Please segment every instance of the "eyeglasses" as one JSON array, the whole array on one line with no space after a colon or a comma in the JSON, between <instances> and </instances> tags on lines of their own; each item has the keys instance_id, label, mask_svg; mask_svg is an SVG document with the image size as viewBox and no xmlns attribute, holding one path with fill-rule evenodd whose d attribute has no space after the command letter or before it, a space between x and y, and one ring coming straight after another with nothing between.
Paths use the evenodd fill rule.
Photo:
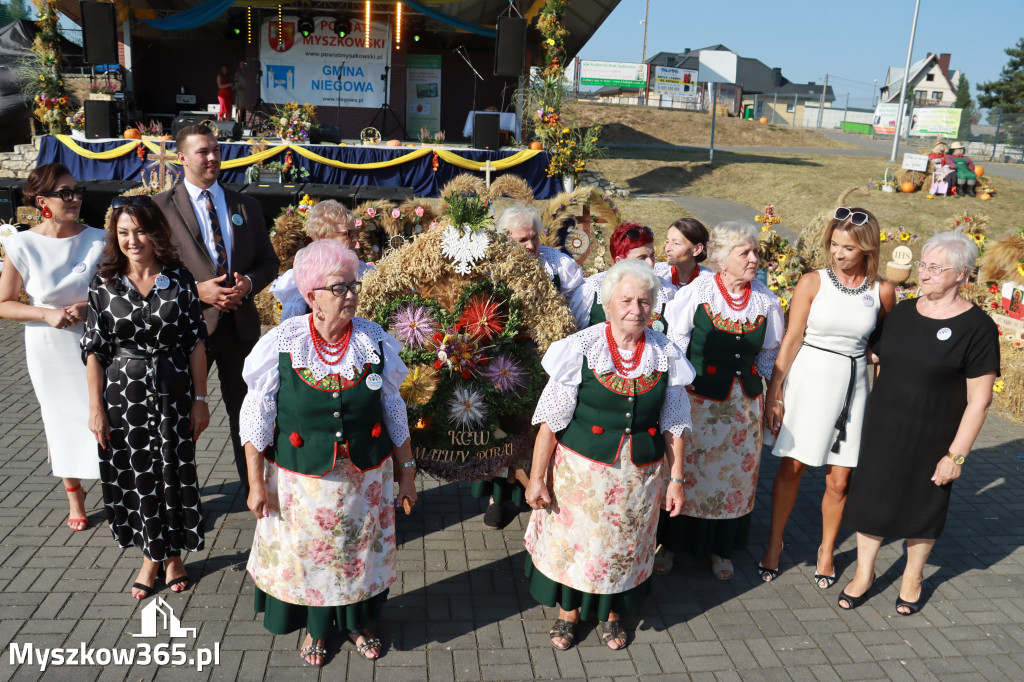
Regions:
<instances>
[{"instance_id":1,"label":"eyeglasses","mask_svg":"<svg viewBox=\"0 0 1024 682\"><path fill-rule=\"evenodd\" d=\"M653 239L653 230L649 227L645 226L640 228L630 228L625 233L626 238L632 241L639 241L643 235Z\"/></svg>"},{"instance_id":2,"label":"eyeglasses","mask_svg":"<svg viewBox=\"0 0 1024 682\"><path fill-rule=\"evenodd\" d=\"M358 295L360 293L362 285L361 281L353 281L355 282L348 283L338 282L328 286L312 289L315 291L329 291L336 297L341 297L345 296L347 292L351 291L354 295Z\"/></svg>"},{"instance_id":3,"label":"eyeglasses","mask_svg":"<svg viewBox=\"0 0 1024 682\"><path fill-rule=\"evenodd\" d=\"M940 266L936 264L927 264L921 261L915 261L920 273L920 271L927 270L931 275L936 276L940 275L943 271L956 269L951 266Z\"/></svg>"},{"instance_id":4,"label":"eyeglasses","mask_svg":"<svg viewBox=\"0 0 1024 682\"><path fill-rule=\"evenodd\" d=\"M82 200L86 191L86 187L77 187L73 189L64 188L42 195L45 197L53 198L58 197L65 202L70 202L74 200Z\"/></svg>"},{"instance_id":5,"label":"eyeglasses","mask_svg":"<svg viewBox=\"0 0 1024 682\"><path fill-rule=\"evenodd\" d=\"M134 196L118 196L113 198L111 202L111 208L116 209L120 209L128 206L132 206L142 208L148 208L152 206L152 200L150 196L146 195L136 195Z\"/></svg>"},{"instance_id":6,"label":"eyeglasses","mask_svg":"<svg viewBox=\"0 0 1024 682\"><path fill-rule=\"evenodd\" d=\"M838 207L835 211L834 216L835 220L844 221L848 218L852 225L859 226L866 224L868 221L869 217L866 212L858 211L853 211L849 208L843 207Z\"/></svg>"}]
</instances>

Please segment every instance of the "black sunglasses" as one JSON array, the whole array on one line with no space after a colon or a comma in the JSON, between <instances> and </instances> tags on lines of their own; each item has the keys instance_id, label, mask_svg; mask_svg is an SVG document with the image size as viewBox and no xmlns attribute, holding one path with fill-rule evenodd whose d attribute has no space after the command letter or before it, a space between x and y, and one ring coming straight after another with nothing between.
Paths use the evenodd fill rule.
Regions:
<instances>
[{"instance_id":1,"label":"black sunglasses","mask_svg":"<svg viewBox=\"0 0 1024 682\"><path fill-rule=\"evenodd\" d=\"M339 282L332 285L313 289L315 291L329 291L336 297L344 297L349 290L356 295L360 293L362 285L362 281L353 281L355 282L347 283Z\"/></svg>"},{"instance_id":2,"label":"black sunglasses","mask_svg":"<svg viewBox=\"0 0 1024 682\"><path fill-rule=\"evenodd\" d=\"M858 211L853 211L849 208L843 207L838 207L835 211L834 216L835 220L844 221L849 218L850 223L856 226L862 226L868 222L869 216L866 212Z\"/></svg>"},{"instance_id":3,"label":"black sunglasses","mask_svg":"<svg viewBox=\"0 0 1024 682\"><path fill-rule=\"evenodd\" d=\"M77 187L73 189L64 188L42 195L45 197L51 198L58 197L65 202L70 202L74 200L82 200L86 191L86 187Z\"/></svg>"},{"instance_id":4,"label":"black sunglasses","mask_svg":"<svg viewBox=\"0 0 1024 682\"><path fill-rule=\"evenodd\" d=\"M118 196L113 198L111 202L111 206L114 210L132 206L142 208L148 208L152 206L152 198L148 195L137 195L133 196Z\"/></svg>"},{"instance_id":5,"label":"black sunglasses","mask_svg":"<svg viewBox=\"0 0 1024 682\"><path fill-rule=\"evenodd\" d=\"M643 235L653 239L653 230L649 227L645 226L640 228L631 228L625 232L625 237L631 241L639 241Z\"/></svg>"}]
</instances>

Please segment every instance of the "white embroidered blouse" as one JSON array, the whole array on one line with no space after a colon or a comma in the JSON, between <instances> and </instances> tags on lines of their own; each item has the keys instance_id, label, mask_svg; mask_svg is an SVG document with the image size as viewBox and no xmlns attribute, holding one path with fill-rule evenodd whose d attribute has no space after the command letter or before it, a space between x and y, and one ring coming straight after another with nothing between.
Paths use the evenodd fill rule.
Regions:
<instances>
[{"instance_id":1,"label":"white embroidered blouse","mask_svg":"<svg viewBox=\"0 0 1024 682\"><path fill-rule=\"evenodd\" d=\"M583 283L576 291L570 303L570 307L578 327L582 329L590 326L590 315L595 293L597 297L596 303L602 305L601 284L608 271L597 273L586 278ZM674 298L676 292L674 288L663 284L659 290L653 311L658 312L663 311L665 306Z\"/></svg>"},{"instance_id":2,"label":"white embroidered blouse","mask_svg":"<svg viewBox=\"0 0 1024 682\"><path fill-rule=\"evenodd\" d=\"M279 354L290 353L293 369L308 368L317 382L330 374L339 374L350 380L362 372L366 363L380 363L379 346L383 346L383 362L381 396L384 422L390 437L397 446L410 438L406 406L398 390L409 371L399 356L400 344L375 323L358 317L352 319L353 331L347 351L338 365L326 365L315 351L309 329L309 314L284 321L260 339L244 363L243 376L249 390L242 404L240 419L240 436L243 444L248 442L262 452L272 443L277 414L277 393L280 386Z\"/></svg>"},{"instance_id":3,"label":"white embroidered blouse","mask_svg":"<svg viewBox=\"0 0 1024 682\"><path fill-rule=\"evenodd\" d=\"M533 424L547 423L554 433L565 429L570 422L577 406L578 387L581 383L584 357L591 369L600 374L615 372L611 352L606 339L605 323L592 326L551 344L541 363L550 378L539 400L532 420ZM690 405L685 386L693 381L696 372L679 347L662 334L645 328L645 345L642 358L637 368L622 378L633 379L648 375L657 370L667 375L668 386L660 417L660 425L663 431L670 431L678 437L687 429L691 429ZM633 356L631 351L620 350L621 357L627 360Z\"/></svg>"},{"instance_id":4,"label":"white embroidered blouse","mask_svg":"<svg viewBox=\"0 0 1024 682\"><path fill-rule=\"evenodd\" d=\"M277 277L269 286L269 290L282 305L281 321L309 313L309 308L295 282L293 269L289 269ZM359 261L357 279L362 280L365 274L375 272L375 265Z\"/></svg>"},{"instance_id":5,"label":"white embroidered blouse","mask_svg":"<svg viewBox=\"0 0 1024 682\"><path fill-rule=\"evenodd\" d=\"M717 286L714 276L701 276L691 284L681 288L666 309L664 316L668 324L668 335L686 354L694 324L694 318L698 307L707 303L713 315L719 315L729 320L752 322L762 315L766 320L766 332L762 349L755 357L755 365L763 378L770 381L785 329L783 313L777 297L767 286L757 280L751 282L752 291L748 304L743 310L737 311L728 306Z\"/></svg>"},{"instance_id":6,"label":"white embroidered blouse","mask_svg":"<svg viewBox=\"0 0 1024 682\"><path fill-rule=\"evenodd\" d=\"M573 258L559 250L547 246L541 245L539 249L539 257L541 264L549 279L553 280L557 273L560 281L560 291L565 298L570 299L574 293L584 283L584 278L582 270Z\"/></svg>"},{"instance_id":7,"label":"white embroidered blouse","mask_svg":"<svg viewBox=\"0 0 1024 682\"><path fill-rule=\"evenodd\" d=\"M662 280L663 285L677 291L681 288L686 285L685 283L678 287L672 283L672 267L666 262L659 262L654 264L654 273ZM711 270L701 265L696 265L698 272L697 278L713 274Z\"/></svg>"}]
</instances>

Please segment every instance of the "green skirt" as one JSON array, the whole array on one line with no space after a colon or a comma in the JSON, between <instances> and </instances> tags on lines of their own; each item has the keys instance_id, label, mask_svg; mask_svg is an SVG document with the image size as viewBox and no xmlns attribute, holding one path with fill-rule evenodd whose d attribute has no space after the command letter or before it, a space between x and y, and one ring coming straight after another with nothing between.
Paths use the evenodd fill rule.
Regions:
<instances>
[{"instance_id":1,"label":"green skirt","mask_svg":"<svg viewBox=\"0 0 1024 682\"><path fill-rule=\"evenodd\" d=\"M527 554L523 571L530 582L530 593L541 604L549 607L560 606L563 610L570 611L580 608L580 619L585 620L594 615L600 621L607 621L611 610L621 615L631 615L639 612L645 598L651 591L651 582L650 577L641 584L622 593L610 594L600 594L586 593L554 581L533 566L531 557Z\"/></svg>"},{"instance_id":2,"label":"green skirt","mask_svg":"<svg viewBox=\"0 0 1024 682\"><path fill-rule=\"evenodd\" d=\"M685 516L669 517L668 512L662 510L659 521L658 541L666 550L676 553L687 551L697 560L708 560L711 553L728 560L734 551L746 549L748 541L752 513L737 518L717 520L696 518Z\"/></svg>"},{"instance_id":3,"label":"green skirt","mask_svg":"<svg viewBox=\"0 0 1024 682\"><path fill-rule=\"evenodd\" d=\"M314 639L326 639L336 630L347 632L363 629L369 623L378 621L389 591L388 589L368 599L353 604L317 607L292 604L280 600L255 587L254 611L264 613L264 626L269 632L279 635L286 634L305 627Z\"/></svg>"},{"instance_id":4,"label":"green skirt","mask_svg":"<svg viewBox=\"0 0 1024 682\"><path fill-rule=\"evenodd\" d=\"M493 498L495 504L503 504L509 501L518 506L523 506L525 499L525 488L517 481L511 483L504 477L497 477L486 481L479 481L472 483L471 492L474 498L480 499Z\"/></svg>"}]
</instances>

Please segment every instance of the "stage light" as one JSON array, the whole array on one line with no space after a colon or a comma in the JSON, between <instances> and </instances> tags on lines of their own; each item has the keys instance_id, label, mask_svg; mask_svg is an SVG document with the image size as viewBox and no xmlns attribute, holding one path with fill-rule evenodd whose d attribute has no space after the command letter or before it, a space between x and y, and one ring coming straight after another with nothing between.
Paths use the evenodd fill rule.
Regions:
<instances>
[{"instance_id":1,"label":"stage light","mask_svg":"<svg viewBox=\"0 0 1024 682\"><path fill-rule=\"evenodd\" d=\"M283 51L284 43L284 34L283 11L283 6L279 4L278 9L277 36L278 49Z\"/></svg>"},{"instance_id":2,"label":"stage light","mask_svg":"<svg viewBox=\"0 0 1024 682\"><path fill-rule=\"evenodd\" d=\"M247 9L247 44L252 44L252 8L250 5Z\"/></svg>"},{"instance_id":3,"label":"stage light","mask_svg":"<svg viewBox=\"0 0 1024 682\"><path fill-rule=\"evenodd\" d=\"M371 17L371 0L366 0L364 14L364 48L370 48L371 40L370 31Z\"/></svg>"},{"instance_id":4,"label":"stage light","mask_svg":"<svg viewBox=\"0 0 1024 682\"><path fill-rule=\"evenodd\" d=\"M413 35L413 41L415 42L419 42L421 38L419 34L418 33Z\"/></svg>"},{"instance_id":5,"label":"stage light","mask_svg":"<svg viewBox=\"0 0 1024 682\"><path fill-rule=\"evenodd\" d=\"M244 32L243 19L237 15L229 17L229 25L228 34L231 39L240 39Z\"/></svg>"},{"instance_id":6,"label":"stage light","mask_svg":"<svg viewBox=\"0 0 1024 682\"><path fill-rule=\"evenodd\" d=\"M313 17L307 13L299 16L297 27L303 37L307 37L315 31L315 25Z\"/></svg>"},{"instance_id":7,"label":"stage light","mask_svg":"<svg viewBox=\"0 0 1024 682\"><path fill-rule=\"evenodd\" d=\"M347 34L349 29L348 22L338 19L336 19L333 23L332 29L339 38L344 38Z\"/></svg>"},{"instance_id":8,"label":"stage light","mask_svg":"<svg viewBox=\"0 0 1024 682\"><path fill-rule=\"evenodd\" d=\"M396 2L396 20L395 43L396 49L400 47L401 43L402 35L402 2Z\"/></svg>"}]
</instances>

